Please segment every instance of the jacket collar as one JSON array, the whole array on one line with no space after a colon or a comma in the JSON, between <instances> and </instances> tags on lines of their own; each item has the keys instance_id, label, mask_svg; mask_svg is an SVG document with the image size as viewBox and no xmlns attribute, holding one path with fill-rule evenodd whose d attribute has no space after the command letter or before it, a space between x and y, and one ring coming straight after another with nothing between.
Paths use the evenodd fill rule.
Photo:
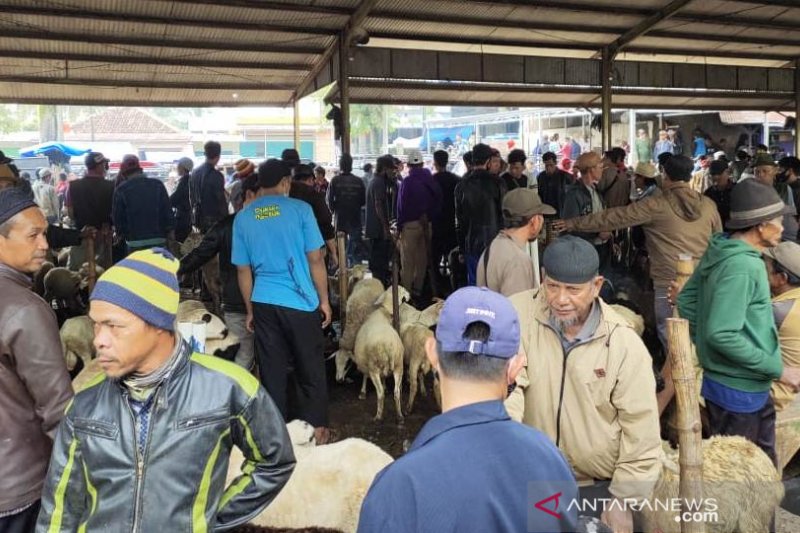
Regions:
<instances>
[{"instance_id":1,"label":"jacket collar","mask_svg":"<svg viewBox=\"0 0 800 533\"><path fill-rule=\"evenodd\" d=\"M671 190L682 188L690 188L690 183L682 181L673 181L669 180L672 182L668 184L666 183L662 183L662 190L666 191Z\"/></svg>"},{"instance_id":2,"label":"jacket collar","mask_svg":"<svg viewBox=\"0 0 800 533\"><path fill-rule=\"evenodd\" d=\"M773 302L779 302L791 300L800 299L800 286L787 291L780 295L773 298Z\"/></svg>"},{"instance_id":3,"label":"jacket collar","mask_svg":"<svg viewBox=\"0 0 800 533\"><path fill-rule=\"evenodd\" d=\"M498 400L492 400L466 405L438 415L427 422L414 441L409 451L414 450L423 446L441 434L456 428L481 424L497 421L511 420L502 402Z\"/></svg>"},{"instance_id":4,"label":"jacket collar","mask_svg":"<svg viewBox=\"0 0 800 533\"><path fill-rule=\"evenodd\" d=\"M592 338L600 338L611 332L617 327L621 326L630 327L629 323L619 315L607 304L601 298L597 298L594 303L599 304L600 316L600 321ZM542 324L550 328L550 312L546 302L544 290L534 290L532 294L533 302L533 314L535 319Z\"/></svg>"},{"instance_id":5,"label":"jacket collar","mask_svg":"<svg viewBox=\"0 0 800 533\"><path fill-rule=\"evenodd\" d=\"M6 279L16 283L28 289L32 287L32 280L30 276L11 267L0 262L0 278Z\"/></svg>"}]
</instances>

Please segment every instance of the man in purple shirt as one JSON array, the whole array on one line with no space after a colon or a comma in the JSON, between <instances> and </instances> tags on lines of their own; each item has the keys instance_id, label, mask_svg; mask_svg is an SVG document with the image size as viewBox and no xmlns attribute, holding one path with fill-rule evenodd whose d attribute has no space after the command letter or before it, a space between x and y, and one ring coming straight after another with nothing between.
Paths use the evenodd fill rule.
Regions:
<instances>
[{"instance_id":1,"label":"man in purple shirt","mask_svg":"<svg viewBox=\"0 0 800 533\"><path fill-rule=\"evenodd\" d=\"M436 218L441 210L442 192L429 170L424 168L421 153L415 149L408 156L409 175L400 183L398 202L398 219L397 224L400 231L401 270L401 283L411 294L415 302L419 299L423 289L430 251L431 233L430 222Z\"/></svg>"}]
</instances>

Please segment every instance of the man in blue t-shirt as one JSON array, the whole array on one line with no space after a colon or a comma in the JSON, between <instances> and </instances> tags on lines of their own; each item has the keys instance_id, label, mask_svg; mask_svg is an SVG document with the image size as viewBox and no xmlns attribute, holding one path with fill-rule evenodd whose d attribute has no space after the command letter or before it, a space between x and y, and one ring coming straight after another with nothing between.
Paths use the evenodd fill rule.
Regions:
<instances>
[{"instance_id":1,"label":"man in blue t-shirt","mask_svg":"<svg viewBox=\"0 0 800 533\"><path fill-rule=\"evenodd\" d=\"M255 349L261 381L280 410L286 420L301 419L313 425L318 444L327 442L329 438L327 406L328 402L323 351L324 340L322 329L330 323L331 313L327 290L327 277L321 249L324 243L311 207L305 202L288 197L291 181L291 168L283 161L272 159L261 163L258 168L259 196L236 216L233 229L232 262L237 268L239 285L247 310L247 328L255 333Z\"/></svg>"},{"instance_id":2,"label":"man in blue t-shirt","mask_svg":"<svg viewBox=\"0 0 800 533\"><path fill-rule=\"evenodd\" d=\"M576 532L578 490L574 476L567 462L551 441L539 431L511 420L503 405L508 389L525 363L526 357L520 350L520 327L517 313L506 298L485 288L467 287L457 291L447 299L439 319L435 338L429 338L425 346L428 359L441 378L442 414L431 419L421 430L408 453L380 472L371 486L362 506L358 533L382 532L437 533L442 531L529 532Z\"/></svg>"}]
</instances>

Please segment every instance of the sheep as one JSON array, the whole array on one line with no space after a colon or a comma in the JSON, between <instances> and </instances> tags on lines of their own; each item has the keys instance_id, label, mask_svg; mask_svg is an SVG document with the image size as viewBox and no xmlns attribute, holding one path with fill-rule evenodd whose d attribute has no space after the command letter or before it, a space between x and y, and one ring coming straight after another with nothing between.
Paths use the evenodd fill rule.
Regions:
<instances>
[{"instance_id":1,"label":"sheep","mask_svg":"<svg viewBox=\"0 0 800 533\"><path fill-rule=\"evenodd\" d=\"M357 530L360 506L376 474L392 462L392 458L377 446L362 439L350 438L331 444L316 446L313 439L314 428L305 422L294 420L287 425L297 463L290 479L272 503L251 522L252 526L283 528L325 527L349 533ZM227 479L227 487L240 475L244 458L240 450L235 447L231 451Z\"/></svg>"},{"instance_id":2,"label":"sheep","mask_svg":"<svg viewBox=\"0 0 800 533\"><path fill-rule=\"evenodd\" d=\"M784 495L784 490L780 476L769 458L758 446L740 436L717 436L703 441L703 497L706 502L715 502L717 506L717 519L706 521L706 532L711 533L722 533L733 532L754 533L767 532L772 518ZM663 510L664 503L678 497L679 487L678 451L671 449L666 441L663 445L665 453L662 473L654 489L652 505L643 505L642 512L647 531L666 533L681 533L681 523L677 520L677 510ZM660 507L656 507L656 502L662 502Z\"/></svg>"},{"instance_id":3,"label":"sheep","mask_svg":"<svg viewBox=\"0 0 800 533\"><path fill-rule=\"evenodd\" d=\"M353 351L355 344L355 339L359 329L369 314L376 308L375 301L384 291L383 283L375 278L360 280L355 286L346 303L346 323L345 323L342 336L339 342L339 347L349 351Z\"/></svg>"},{"instance_id":4,"label":"sheep","mask_svg":"<svg viewBox=\"0 0 800 533\"><path fill-rule=\"evenodd\" d=\"M353 359L357 366L364 376L361 389L360 398L366 398L366 378L368 374L377 392L377 412L374 420L379 421L383 419L384 390L383 377L391 373L394 377L394 398L398 424L403 424L403 415L401 405L401 399L403 370L403 346L401 338L392 325L392 307L391 288L382 294L375 303L380 307L371 313L358 332L353 353ZM400 298L407 300L409 296L405 289L400 288Z\"/></svg>"},{"instance_id":5,"label":"sheep","mask_svg":"<svg viewBox=\"0 0 800 533\"><path fill-rule=\"evenodd\" d=\"M88 363L72 381L73 390L77 393L84 389L88 383L93 382L96 377L104 372L97 359L93 359Z\"/></svg>"},{"instance_id":6,"label":"sheep","mask_svg":"<svg viewBox=\"0 0 800 533\"><path fill-rule=\"evenodd\" d=\"M640 338L645 333L645 325L643 317L625 305L617 304L611 304L610 307L619 315L628 322Z\"/></svg>"},{"instance_id":7,"label":"sheep","mask_svg":"<svg viewBox=\"0 0 800 533\"><path fill-rule=\"evenodd\" d=\"M177 315L177 322L191 322L202 321L206 322L206 338L205 353L217 356L232 362L239 349L240 339L228 330L224 322L218 316L209 312L201 302L194 300L188 300L180 302Z\"/></svg>"},{"instance_id":8,"label":"sheep","mask_svg":"<svg viewBox=\"0 0 800 533\"><path fill-rule=\"evenodd\" d=\"M56 299L63 300L70 300L76 298L80 287L81 279L78 274L63 267L56 267L49 270L46 274L43 279L45 299L48 300Z\"/></svg>"},{"instance_id":9,"label":"sheep","mask_svg":"<svg viewBox=\"0 0 800 533\"><path fill-rule=\"evenodd\" d=\"M430 328L438 322L438 317L444 305L444 301L438 301L418 313L415 322L405 324L401 322L401 338L404 348L404 360L408 368L408 379L410 388L406 411L410 413L413 408L418 386L422 396L426 394L424 378L432 369L425 352L425 342L434 335ZM441 399L438 378L434 375L434 392L437 402L441 407Z\"/></svg>"},{"instance_id":10,"label":"sheep","mask_svg":"<svg viewBox=\"0 0 800 533\"><path fill-rule=\"evenodd\" d=\"M94 337L93 323L88 316L79 316L67 319L61 327L59 332L63 351L68 370L72 371L77 366L79 358L83 363L84 369L96 357L96 351L93 343Z\"/></svg>"},{"instance_id":11,"label":"sheep","mask_svg":"<svg viewBox=\"0 0 800 533\"><path fill-rule=\"evenodd\" d=\"M52 262L44 262L38 271L34 274L33 279L33 288L34 292L40 296L44 297L45 293L44 278L55 266Z\"/></svg>"}]
</instances>

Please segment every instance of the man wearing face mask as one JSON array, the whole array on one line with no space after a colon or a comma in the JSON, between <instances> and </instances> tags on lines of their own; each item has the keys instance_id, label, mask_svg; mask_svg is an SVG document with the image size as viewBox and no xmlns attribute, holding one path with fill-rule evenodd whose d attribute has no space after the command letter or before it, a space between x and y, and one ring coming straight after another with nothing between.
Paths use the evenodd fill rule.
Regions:
<instances>
[{"instance_id":1,"label":"man wearing face mask","mask_svg":"<svg viewBox=\"0 0 800 533\"><path fill-rule=\"evenodd\" d=\"M756 180L745 180L734 187L731 196L731 212L727 227L732 233L714 235L698 266L678 297L678 308L681 316L689 321L700 364L704 371L701 395L705 398L712 435L739 435L756 443L775 463L775 407L769 393L772 382L777 379L796 391L800 386L800 369L783 366L770 297L770 288L766 270L761 255L766 249L780 244L783 228L782 219L789 209L774 189Z\"/></svg>"},{"instance_id":2,"label":"man wearing face mask","mask_svg":"<svg viewBox=\"0 0 800 533\"><path fill-rule=\"evenodd\" d=\"M328 401L323 352L324 339L322 331L332 320L327 288L327 276L322 250L324 243L311 206L303 201L289 197L292 171L286 162L270 158L258 166L259 191L256 199L236 216L234 224L231 262L238 267L238 281L247 312L246 327L255 333L255 349L261 381L286 420L302 419L314 426L317 444L327 443L330 438L328 423Z\"/></svg>"},{"instance_id":3,"label":"man wearing face mask","mask_svg":"<svg viewBox=\"0 0 800 533\"><path fill-rule=\"evenodd\" d=\"M515 189L504 196L502 207L505 227L488 246L479 259L477 270L477 286L486 287L507 297L522 291L536 288L532 260L526 249L527 243L536 239L544 225L544 215L554 215L555 210L541 202L538 194L533 189Z\"/></svg>"},{"instance_id":4,"label":"man wearing face mask","mask_svg":"<svg viewBox=\"0 0 800 533\"><path fill-rule=\"evenodd\" d=\"M519 293L510 298L519 316L522 348L528 355L527 363L516 379L517 386L505 403L510 417L543 431L564 453L575 472L581 498L595 501L600 518L617 533L633 532L633 511L623 503L629 498L639 502L649 497L661 470L661 445L652 361L645 345L626 320L598 298L603 279L599 274L599 258L593 246L585 240L574 236L566 236L557 239L546 248L542 261L545 272L542 288Z\"/></svg>"}]
</instances>

